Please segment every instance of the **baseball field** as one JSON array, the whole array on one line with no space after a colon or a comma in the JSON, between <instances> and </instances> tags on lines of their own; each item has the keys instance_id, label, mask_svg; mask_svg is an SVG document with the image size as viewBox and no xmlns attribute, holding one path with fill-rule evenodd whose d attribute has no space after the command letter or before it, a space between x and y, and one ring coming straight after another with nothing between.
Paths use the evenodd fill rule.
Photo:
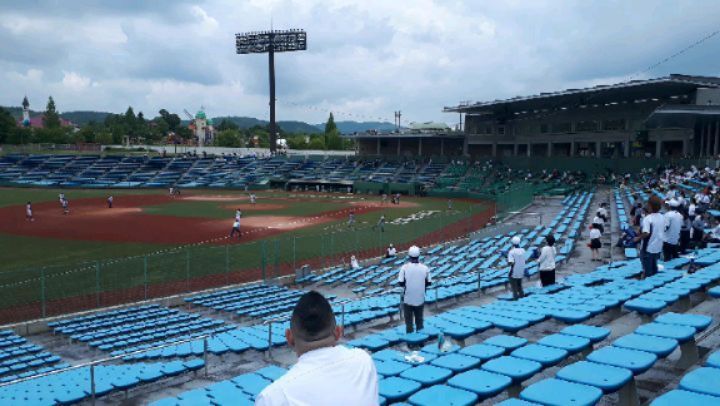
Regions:
<instances>
[{"instance_id":1,"label":"baseball field","mask_svg":"<svg viewBox=\"0 0 720 406\"><path fill-rule=\"evenodd\" d=\"M380 256L391 242L401 249L413 243L424 246L459 237L486 224L495 211L492 202L403 196L398 204L383 202L379 196L275 191L256 192L258 202L251 204L248 192L217 190L185 190L178 196L170 196L166 190L78 190L3 188L0 194L0 321L47 316L66 312L151 298L285 275L306 264L315 269L348 264L351 255L366 258ZM229 237L236 210L242 211L241 237ZM64 213L57 197L63 192L69 203L69 213ZM33 222L26 218L26 202L32 202ZM108 196L113 196L112 209L107 204ZM379 225L380 216L386 217L385 225ZM355 218L354 224L348 224L352 212Z\"/></svg>"}]
</instances>

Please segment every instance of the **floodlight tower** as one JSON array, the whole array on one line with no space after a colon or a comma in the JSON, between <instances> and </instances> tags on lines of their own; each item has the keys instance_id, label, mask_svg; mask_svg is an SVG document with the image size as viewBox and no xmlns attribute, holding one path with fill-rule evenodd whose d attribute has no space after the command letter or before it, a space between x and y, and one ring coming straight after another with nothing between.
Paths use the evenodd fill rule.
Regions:
<instances>
[{"instance_id":1,"label":"floodlight tower","mask_svg":"<svg viewBox=\"0 0 720 406\"><path fill-rule=\"evenodd\" d=\"M290 30L273 30L267 31L242 33L236 34L236 50L237 54L268 53L269 68L270 114L270 132L269 139L271 152L275 152L277 147L276 142L277 134L275 116L275 79L274 56L274 52L285 52L306 50L306 31L298 29L292 29Z\"/></svg>"}]
</instances>

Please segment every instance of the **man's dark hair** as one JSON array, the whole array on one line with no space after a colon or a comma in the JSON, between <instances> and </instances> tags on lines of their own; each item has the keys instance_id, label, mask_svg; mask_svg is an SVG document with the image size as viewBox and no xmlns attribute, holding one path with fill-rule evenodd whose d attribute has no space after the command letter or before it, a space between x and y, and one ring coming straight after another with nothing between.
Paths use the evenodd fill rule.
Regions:
<instances>
[{"instance_id":1,"label":"man's dark hair","mask_svg":"<svg viewBox=\"0 0 720 406\"><path fill-rule=\"evenodd\" d=\"M315 291L311 291L301 296L292 312L291 323L291 329L293 333L297 338L307 342L317 341L328 337L332 334L336 324L335 316L330 304L323 295Z\"/></svg>"},{"instance_id":2,"label":"man's dark hair","mask_svg":"<svg viewBox=\"0 0 720 406\"><path fill-rule=\"evenodd\" d=\"M654 213L658 213L660 210L662 206L662 202L658 196L654 195L648 199L648 205L652 211Z\"/></svg>"},{"instance_id":3,"label":"man's dark hair","mask_svg":"<svg viewBox=\"0 0 720 406\"><path fill-rule=\"evenodd\" d=\"M549 246L553 246L554 245L556 240L555 239L553 235L550 234L545 237L546 241Z\"/></svg>"}]
</instances>

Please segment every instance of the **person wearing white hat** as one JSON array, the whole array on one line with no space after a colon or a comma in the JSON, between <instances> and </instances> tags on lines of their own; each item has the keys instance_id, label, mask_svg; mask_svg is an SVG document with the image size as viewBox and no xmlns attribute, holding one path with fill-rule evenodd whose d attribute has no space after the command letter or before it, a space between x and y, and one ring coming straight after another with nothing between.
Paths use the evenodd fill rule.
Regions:
<instances>
[{"instance_id":1,"label":"person wearing white hat","mask_svg":"<svg viewBox=\"0 0 720 406\"><path fill-rule=\"evenodd\" d=\"M669 209L664 215L665 226L663 238L663 256L665 262L679 257L679 243L681 230L683 223L683 216L678 210L679 202L674 198L667 201L666 203Z\"/></svg>"},{"instance_id":2,"label":"person wearing white hat","mask_svg":"<svg viewBox=\"0 0 720 406\"><path fill-rule=\"evenodd\" d=\"M432 279L428 267L420 262L420 248L412 245L408 251L408 257L409 261L401 267L398 278L399 285L404 287L403 298L403 309L407 333L411 333L418 330L422 330L424 326L423 317L426 288L432 284Z\"/></svg>"},{"instance_id":3,"label":"person wearing white hat","mask_svg":"<svg viewBox=\"0 0 720 406\"><path fill-rule=\"evenodd\" d=\"M518 299L524 297L524 294L522 286L522 280L524 276L525 268L525 250L520 247L521 240L519 236L515 236L510 240L513 247L508 253L508 263L510 264L509 281L513 296L514 299Z\"/></svg>"}]
</instances>

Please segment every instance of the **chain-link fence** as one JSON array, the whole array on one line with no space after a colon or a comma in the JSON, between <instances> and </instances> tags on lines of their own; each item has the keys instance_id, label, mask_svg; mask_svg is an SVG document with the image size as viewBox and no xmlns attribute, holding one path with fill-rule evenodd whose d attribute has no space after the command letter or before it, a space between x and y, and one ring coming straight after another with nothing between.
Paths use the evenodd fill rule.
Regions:
<instances>
[{"instance_id":1,"label":"chain-link fence","mask_svg":"<svg viewBox=\"0 0 720 406\"><path fill-rule=\"evenodd\" d=\"M401 251L413 244L425 246L464 237L486 225L495 214L495 204L491 201L471 205L469 210L445 210L420 217L418 213L391 220L384 225L364 223L356 226L343 223L329 225L320 231L298 231L293 235L286 234L261 240L227 244L190 246L142 256L0 272L0 322L13 322L126 303L251 281L272 279L284 275L292 275L296 269L306 265L315 270L339 266L349 266L351 256L355 255L360 260L383 255L390 242Z\"/></svg>"}]
</instances>

